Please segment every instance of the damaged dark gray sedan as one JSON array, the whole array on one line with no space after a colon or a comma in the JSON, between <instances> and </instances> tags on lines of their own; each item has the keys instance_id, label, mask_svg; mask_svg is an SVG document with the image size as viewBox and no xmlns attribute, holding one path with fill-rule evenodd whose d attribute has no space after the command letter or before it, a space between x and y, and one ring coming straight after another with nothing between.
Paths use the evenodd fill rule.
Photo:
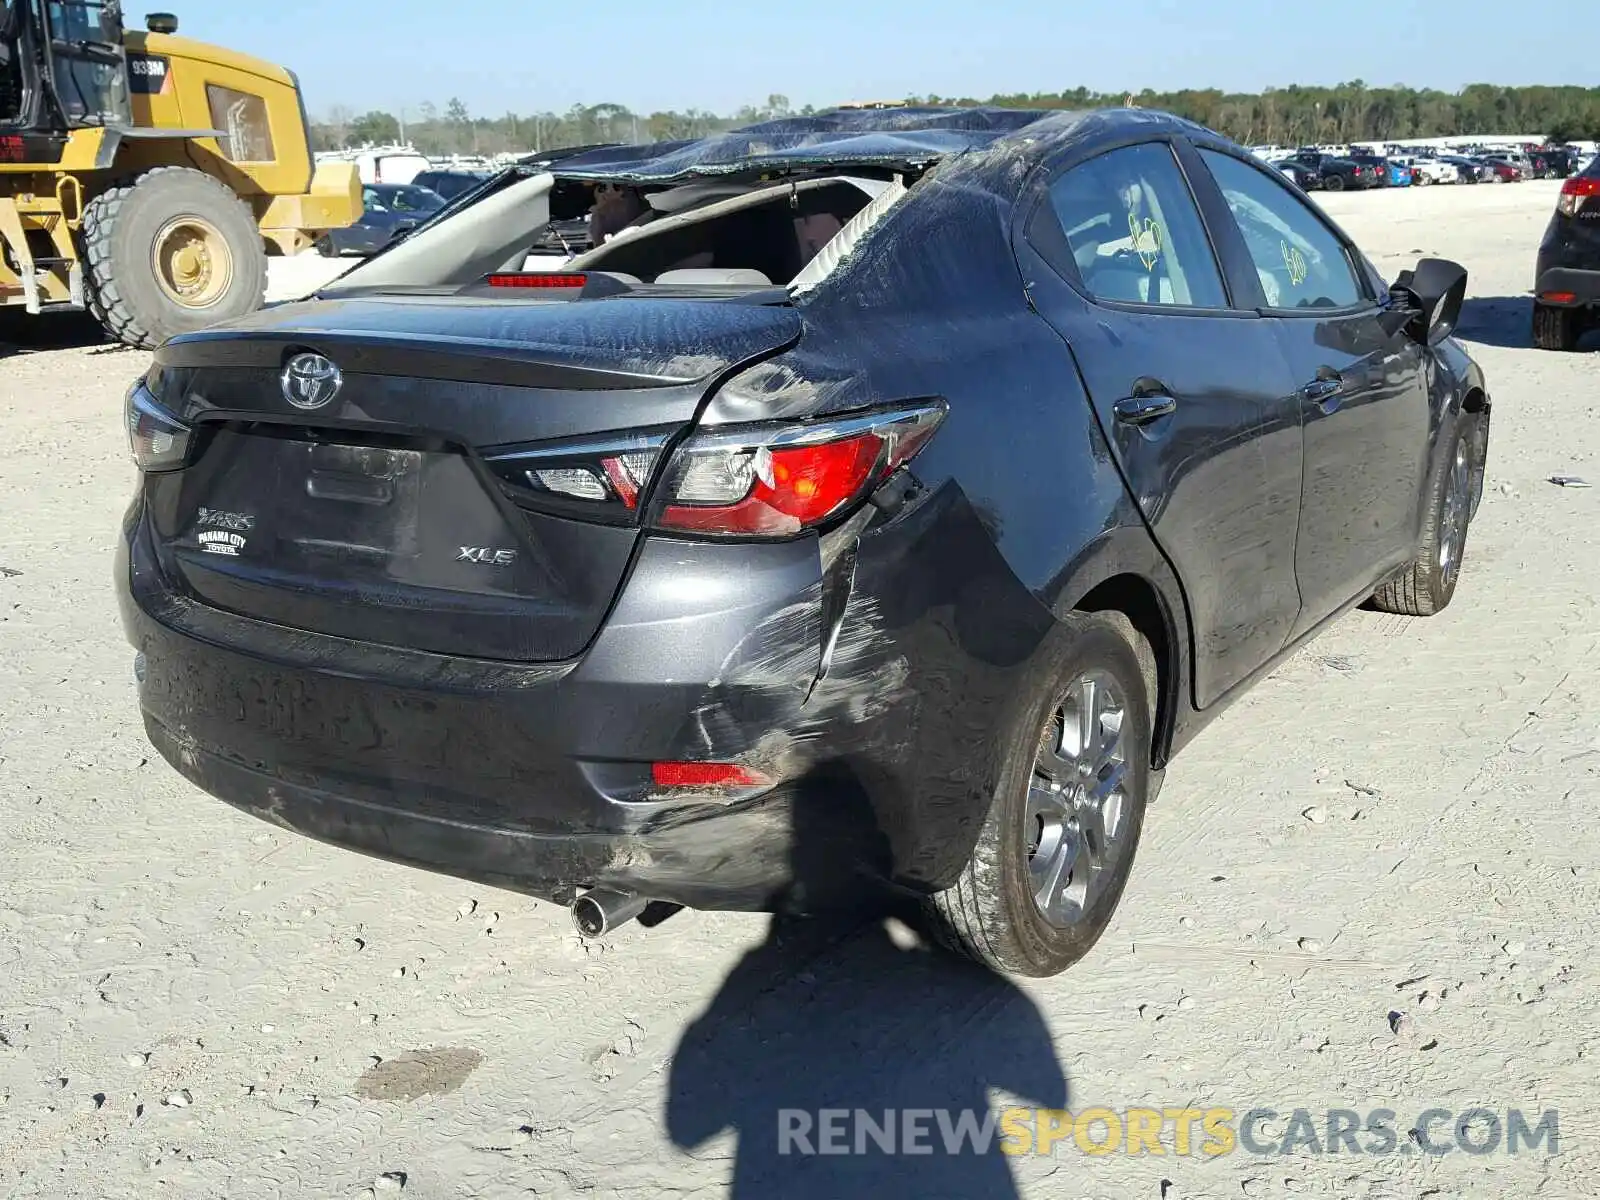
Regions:
<instances>
[{"instance_id":1,"label":"damaged dark gray sedan","mask_svg":"<svg viewBox=\"0 0 1600 1200\"><path fill-rule=\"evenodd\" d=\"M507 174L306 301L169 342L128 396L128 424L142 482L125 524L117 576L148 735L172 766L211 794L270 821L349 848L569 904L589 934L670 906L810 910L885 895L916 898L937 933L993 966L1035 976L1061 971L1094 945L1123 894L1162 770L1202 726L1285 656L1354 605L1425 616L1450 603L1481 489L1491 407L1482 374L1451 336L1467 283L1459 266L1426 259L1391 285L1298 189L1222 137L1161 113L902 109L797 117L686 145L606 148ZM559 223L583 222L592 244L552 271L543 256Z\"/></svg>"}]
</instances>

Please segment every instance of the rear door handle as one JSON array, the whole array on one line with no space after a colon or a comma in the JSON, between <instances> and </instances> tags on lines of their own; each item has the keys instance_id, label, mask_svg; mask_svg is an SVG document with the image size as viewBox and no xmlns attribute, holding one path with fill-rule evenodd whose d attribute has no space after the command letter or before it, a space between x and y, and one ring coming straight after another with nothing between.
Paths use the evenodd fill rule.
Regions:
<instances>
[{"instance_id":1,"label":"rear door handle","mask_svg":"<svg viewBox=\"0 0 1600 1200\"><path fill-rule=\"evenodd\" d=\"M1175 412L1177 407L1176 398L1164 391L1134 395L1119 401L1113 407L1113 413L1119 422L1136 426L1145 425Z\"/></svg>"}]
</instances>

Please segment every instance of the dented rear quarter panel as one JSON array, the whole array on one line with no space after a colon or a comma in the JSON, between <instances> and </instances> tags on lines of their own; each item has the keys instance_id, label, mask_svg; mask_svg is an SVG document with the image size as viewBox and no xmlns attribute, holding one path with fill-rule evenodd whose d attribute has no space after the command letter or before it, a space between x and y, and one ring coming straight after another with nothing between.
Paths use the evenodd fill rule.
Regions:
<instances>
[{"instance_id":1,"label":"dented rear quarter panel","mask_svg":"<svg viewBox=\"0 0 1600 1200\"><path fill-rule=\"evenodd\" d=\"M817 417L935 396L950 404L943 426L912 464L923 494L898 515L851 537L854 582L825 686L795 710L803 725L808 708L832 731L829 753L864 765L879 826L890 837L897 878L928 887L946 886L966 862L999 780L998 746L1013 703L1053 628L1097 585L1118 574L1139 575L1160 595L1169 621L1170 678L1185 678L1187 634L1181 593L1138 515L1096 424L1067 344L1031 308L1012 244L1013 205L1036 161L1031 146L1010 145L949 160L922 180L819 289L797 302L806 328L798 346L738 374L714 394L701 418L703 425ZM857 705L874 717L840 745L839 705ZM1175 714L1164 712L1163 748Z\"/></svg>"}]
</instances>

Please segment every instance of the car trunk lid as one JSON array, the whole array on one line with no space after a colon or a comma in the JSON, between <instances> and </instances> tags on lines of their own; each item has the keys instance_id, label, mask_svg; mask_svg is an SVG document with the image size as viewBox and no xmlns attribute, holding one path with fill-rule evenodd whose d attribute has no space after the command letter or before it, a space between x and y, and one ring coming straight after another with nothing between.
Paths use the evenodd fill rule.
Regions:
<instances>
[{"instance_id":1,"label":"car trunk lid","mask_svg":"<svg viewBox=\"0 0 1600 1200\"><path fill-rule=\"evenodd\" d=\"M790 307L703 300L633 299L546 303L433 296L352 299L271 310L229 327L175 340L160 351L149 381L161 404L197 428L195 460L184 470L146 476L146 499L165 569L194 598L211 606L296 629L440 653L517 661L554 661L574 656L592 638L624 577L640 532L632 512L587 514L580 503L543 507L499 482L484 460L511 447L649 438L661 446L692 423L701 404L724 374L795 343L800 316ZM294 389L286 368L310 355L339 372L336 388Z\"/></svg>"}]
</instances>

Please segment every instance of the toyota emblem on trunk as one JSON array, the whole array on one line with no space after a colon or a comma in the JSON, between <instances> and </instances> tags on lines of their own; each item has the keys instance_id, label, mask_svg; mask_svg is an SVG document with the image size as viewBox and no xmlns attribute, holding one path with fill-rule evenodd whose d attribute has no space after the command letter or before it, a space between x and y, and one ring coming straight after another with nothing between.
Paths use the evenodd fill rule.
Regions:
<instances>
[{"instance_id":1,"label":"toyota emblem on trunk","mask_svg":"<svg viewBox=\"0 0 1600 1200\"><path fill-rule=\"evenodd\" d=\"M289 359L282 372L280 381L283 396L290 405L302 410L314 410L324 407L334 399L342 385L342 374L337 365L323 355L315 353L300 353Z\"/></svg>"}]
</instances>

